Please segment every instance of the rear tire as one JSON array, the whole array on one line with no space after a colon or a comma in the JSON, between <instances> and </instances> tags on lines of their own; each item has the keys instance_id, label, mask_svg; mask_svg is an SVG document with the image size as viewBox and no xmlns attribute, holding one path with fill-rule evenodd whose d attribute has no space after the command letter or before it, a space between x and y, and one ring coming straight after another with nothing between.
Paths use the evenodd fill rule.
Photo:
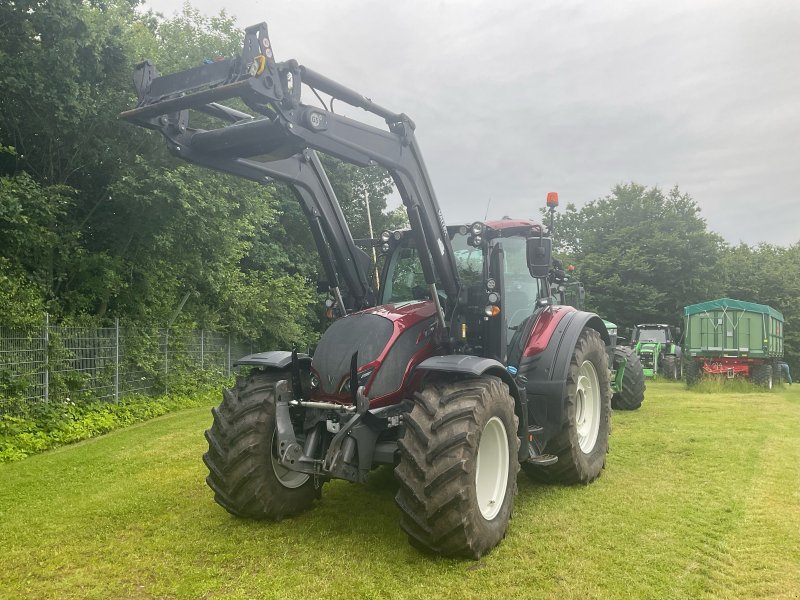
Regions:
<instances>
[{"instance_id":1,"label":"rear tire","mask_svg":"<svg viewBox=\"0 0 800 600\"><path fill-rule=\"evenodd\" d=\"M773 389L773 374L772 365L766 364L756 365L751 371L750 377L753 383L759 386L769 389Z\"/></svg>"},{"instance_id":2,"label":"rear tire","mask_svg":"<svg viewBox=\"0 0 800 600\"><path fill-rule=\"evenodd\" d=\"M395 502L402 512L401 525L412 545L421 550L449 556L462 556L476 559L488 552L502 540L506 533L517 488L519 439L517 435L518 419L514 412L514 403L505 384L496 376L446 382L429 382L415 397L415 407L404 416L405 430L399 442L401 459L394 472L400 485Z\"/></svg>"},{"instance_id":3,"label":"rear tire","mask_svg":"<svg viewBox=\"0 0 800 600\"><path fill-rule=\"evenodd\" d=\"M689 359L684 361L683 373L688 386L692 386L698 382L702 376L702 371L701 364L693 360Z\"/></svg>"},{"instance_id":4,"label":"rear tire","mask_svg":"<svg viewBox=\"0 0 800 600\"><path fill-rule=\"evenodd\" d=\"M672 355L668 355L664 357L662 365L662 372L665 377L671 380L679 380L679 372L680 366L677 357Z\"/></svg>"},{"instance_id":5,"label":"rear tire","mask_svg":"<svg viewBox=\"0 0 800 600\"><path fill-rule=\"evenodd\" d=\"M635 410L641 407L646 387L643 367L638 355L630 348L618 345L614 350L613 366L615 370L619 370L624 364L624 370L620 390L612 395L611 404L612 408L618 410Z\"/></svg>"},{"instance_id":6,"label":"rear tire","mask_svg":"<svg viewBox=\"0 0 800 600\"><path fill-rule=\"evenodd\" d=\"M223 390L223 401L219 407L212 409L213 421L212 427L204 433L210 447L203 459L210 472L205 481L214 492L215 501L233 515L249 518L278 520L307 510L318 495L313 477L286 469L278 463L275 447L275 431L276 383L282 379L290 379L288 374L256 372L245 378L237 380L235 388Z\"/></svg>"},{"instance_id":7,"label":"rear tire","mask_svg":"<svg viewBox=\"0 0 800 600\"><path fill-rule=\"evenodd\" d=\"M561 432L547 443L545 452L558 456L558 461L548 468L523 462L523 470L533 479L550 483L589 483L598 477L605 465L610 429L611 393L607 354L602 339L596 329L584 328L575 346L568 371L564 404L564 421ZM597 419L596 430L592 427L592 434L588 435L586 429L588 411L593 411L592 420Z\"/></svg>"}]
</instances>

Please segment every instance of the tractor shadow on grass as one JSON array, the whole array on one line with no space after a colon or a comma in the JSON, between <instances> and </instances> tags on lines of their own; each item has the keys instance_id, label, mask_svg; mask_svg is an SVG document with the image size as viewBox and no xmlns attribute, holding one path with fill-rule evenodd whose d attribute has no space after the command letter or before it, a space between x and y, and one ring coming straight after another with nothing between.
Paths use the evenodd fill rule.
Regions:
<instances>
[{"instance_id":1,"label":"tractor shadow on grass","mask_svg":"<svg viewBox=\"0 0 800 600\"><path fill-rule=\"evenodd\" d=\"M405 534L400 527L400 513L395 504L394 498L399 486L394 476L393 467L383 466L372 471L365 485L338 480L326 483L323 488L321 500L316 501L309 511L278 521L258 521L230 517L219 520L219 534L234 540L234 545L246 545L257 539L260 545L274 543L289 555L303 555L310 561L312 556L324 561L332 557L390 566L398 560L426 563L431 561L473 564L471 560L447 558L420 552L409 545ZM538 513L543 503L553 502L551 496L580 489L584 486L563 486L534 483L521 472L518 477L519 492L515 499L515 508L506 539L500 547L512 544L519 534L525 536L526 522Z\"/></svg>"}]
</instances>

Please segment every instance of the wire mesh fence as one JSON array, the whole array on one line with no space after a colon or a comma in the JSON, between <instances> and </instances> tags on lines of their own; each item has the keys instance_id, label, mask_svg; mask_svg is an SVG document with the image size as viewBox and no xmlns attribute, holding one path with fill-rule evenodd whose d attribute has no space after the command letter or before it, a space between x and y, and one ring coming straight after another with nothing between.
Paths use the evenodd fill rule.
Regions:
<instances>
[{"instance_id":1,"label":"wire mesh fence","mask_svg":"<svg viewBox=\"0 0 800 600\"><path fill-rule=\"evenodd\" d=\"M227 376L233 372L233 363L240 357L253 352L251 345L226 333L202 330L177 332L159 328L122 326L117 322L114 327L69 327L50 324L45 317L42 326L22 331L0 328L0 414L11 412L20 404L54 401L115 401L133 394L150 394L168 392L170 387L187 376L202 374L206 379Z\"/></svg>"}]
</instances>

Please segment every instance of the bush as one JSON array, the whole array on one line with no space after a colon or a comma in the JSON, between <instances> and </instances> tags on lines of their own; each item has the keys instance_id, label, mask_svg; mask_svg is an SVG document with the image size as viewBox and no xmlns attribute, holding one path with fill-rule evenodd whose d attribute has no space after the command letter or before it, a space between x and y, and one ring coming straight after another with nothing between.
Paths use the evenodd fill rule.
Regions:
<instances>
[{"instance_id":1,"label":"bush","mask_svg":"<svg viewBox=\"0 0 800 600\"><path fill-rule=\"evenodd\" d=\"M174 394L154 398L146 396L133 396L123 399L119 403L99 402L77 404L70 400L62 402L37 403L16 414L0 415L0 463L23 459L27 456L60 446L90 438L180 409L211 405L218 401L219 387L209 387L192 393Z\"/></svg>"}]
</instances>

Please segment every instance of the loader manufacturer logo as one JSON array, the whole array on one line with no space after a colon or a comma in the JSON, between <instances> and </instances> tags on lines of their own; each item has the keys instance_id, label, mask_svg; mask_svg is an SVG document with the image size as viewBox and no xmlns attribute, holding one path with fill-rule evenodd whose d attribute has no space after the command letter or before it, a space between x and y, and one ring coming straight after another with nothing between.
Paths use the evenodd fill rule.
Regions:
<instances>
[{"instance_id":1,"label":"loader manufacturer logo","mask_svg":"<svg viewBox=\"0 0 800 600\"><path fill-rule=\"evenodd\" d=\"M318 112L310 112L308 115L308 122L311 128L317 130L325 128L327 125L326 119L324 115Z\"/></svg>"}]
</instances>

